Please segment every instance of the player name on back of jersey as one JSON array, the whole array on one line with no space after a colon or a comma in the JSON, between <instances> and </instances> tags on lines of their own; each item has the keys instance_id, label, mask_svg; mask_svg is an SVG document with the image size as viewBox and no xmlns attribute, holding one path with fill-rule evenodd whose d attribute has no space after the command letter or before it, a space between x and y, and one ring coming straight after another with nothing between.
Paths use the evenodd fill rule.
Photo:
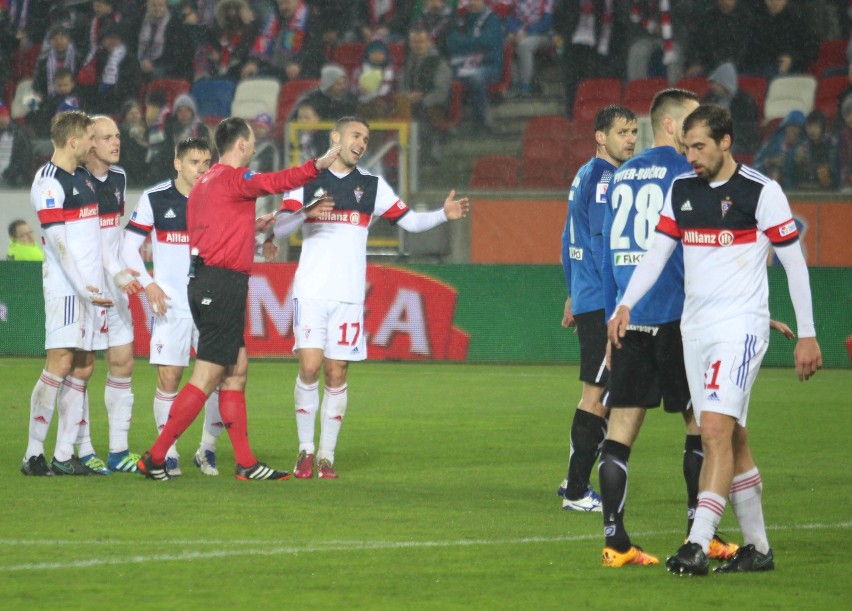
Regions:
<instances>
[{"instance_id":1,"label":"player name on back of jersey","mask_svg":"<svg viewBox=\"0 0 852 611\"><path fill-rule=\"evenodd\" d=\"M158 241L162 243L181 244L188 244L190 241L189 231L161 230L157 230L156 235Z\"/></svg>"},{"instance_id":2,"label":"player name on back of jersey","mask_svg":"<svg viewBox=\"0 0 852 611\"><path fill-rule=\"evenodd\" d=\"M615 182L619 182L623 180L641 180L664 179L668 171L668 167L654 165L646 168L625 168L617 172L615 176Z\"/></svg>"}]
</instances>

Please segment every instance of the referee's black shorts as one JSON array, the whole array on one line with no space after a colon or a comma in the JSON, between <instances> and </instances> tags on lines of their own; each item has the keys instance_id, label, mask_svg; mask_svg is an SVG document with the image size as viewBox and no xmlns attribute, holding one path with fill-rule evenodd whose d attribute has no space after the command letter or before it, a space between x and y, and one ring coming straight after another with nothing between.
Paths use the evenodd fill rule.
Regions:
<instances>
[{"instance_id":1,"label":"referee's black shorts","mask_svg":"<svg viewBox=\"0 0 852 611\"><path fill-rule=\"evenodd\" d=\"M626 407L654 408L659 406L662 399L665 412L676 413L685 412L691 405L683 357L683 348L680 330L680 320L655 326L629 325L625 335L621 340L622 348L611 350L611 368L608 388L603 400L604 405L611 408Z\"/></svg>"},{"instance_id":2,"label":"referee's black shorts","mask_svg":"<svg viewBox=\"0 0 852 611\"><path fill-rule=\"evenodd\" d=\"M196 266L195 277L190 279L188 287L188 298L193 320L199 332L197 358L203 360L225 366L236 364L240 348L244 347L244 335L249 275L231 270L201 264Z\"/></svg>"},{"instance_id":3,"label":"referee's black shorts","mask_svg":"<svg viewBox=\"0 0 852 611\"><path fill-rule=\"evenodd\" d=\"M576 326L580 349L580 372L579 379L584 382L603 387L607 385L608 373L605 362L606 356L607 332L603 309L586 313L575 315Z\"/></svg>"}]
</instances>

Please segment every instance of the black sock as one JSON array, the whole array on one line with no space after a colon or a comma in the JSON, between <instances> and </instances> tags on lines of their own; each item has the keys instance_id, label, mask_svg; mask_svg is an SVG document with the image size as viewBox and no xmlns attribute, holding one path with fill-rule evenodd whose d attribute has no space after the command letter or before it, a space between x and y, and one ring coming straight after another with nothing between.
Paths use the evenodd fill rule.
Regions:
<instances>
[{"instance_id":1,"label":"black sock","mask_svg":"<svg viewBox=\"0 0 852 611\"><path fill-rule=\"evenodd\" d=\"M624 506L628 478L627 467L631 449L627 446L618 442L606 439L603 443L598 471L603 513L604 530L606 545L620 552L625 552L630 548L631 544L629 536L626 532L623 521L624 512L618 509Z\"/></svg>"},{"instance_id":2,"label":"black sock","mask_svg":"<svg viewBox=\"0 0 852 611\"><path fill-rule=\"evenodd\" d=\"M568 483L566 489L565 498L575 500L583 497L588 487L591 472L598 454L598 447L603 439L606 426L605 419L577 408L571 430L571 440L572 452L570 457L567 477Z\"/></svg>"},{"instance_id":3,"label":"black sock","mask_svg":"<svg viewBox=\"0 0 852 611\"><path fill-rule=\"evenodd\" d=\"M703 452L701 439L700 435L686 435L685 442L683 460L683 472L686 485L688 516L687 537L691 529L694 519L699 489L699 479L701 468L703 461Z\"/></svg>"}]
</instances>

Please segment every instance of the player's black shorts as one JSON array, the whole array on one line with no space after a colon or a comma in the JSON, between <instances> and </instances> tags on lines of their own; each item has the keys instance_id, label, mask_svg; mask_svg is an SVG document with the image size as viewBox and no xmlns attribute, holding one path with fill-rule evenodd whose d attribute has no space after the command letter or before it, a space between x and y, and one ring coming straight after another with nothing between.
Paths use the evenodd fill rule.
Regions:
<instances>
[{"instance_id":1,"label":"player's black shorts","mask_svg":"<svg viewBox=\"0 0 852 611\"><path fill-rule=\"evenodd\" d=\"M575 315L576 326L580 349L580 380L592 384L603 387L607 385L608 373L605 365L607 336L607 332L603 309L586 313Z\"/></svg>"},{"instance_id":2,"label":"player's black shorts","mask_svg":"<svg viewBox=\"0 0 852 611\"><path fill-rule=\"evenodd\" d=\"M630 326L621 341L622 349L613 348L611 352L611 367L608 390L603 399L604 405L608 407L659 407L662 398L666 412L677 413L683 412L691 406L690 395L685 370L679 320L657 326Z\"/></svg>"},{"instance_id":3,"label":"player's black shorts","mask_svg":"<svg viewBox=\"0 0 852 611\"><path fill-rule=\"evenodd\" d=\"M194 322L199 332L197 358L203 360L225 366L236 364L239 351L244 345L245 318L249 276L232 270L200 264L196 266L195 277L190 279L188 290L188 296L190 308Z\"/></svg>"}]
</instances>

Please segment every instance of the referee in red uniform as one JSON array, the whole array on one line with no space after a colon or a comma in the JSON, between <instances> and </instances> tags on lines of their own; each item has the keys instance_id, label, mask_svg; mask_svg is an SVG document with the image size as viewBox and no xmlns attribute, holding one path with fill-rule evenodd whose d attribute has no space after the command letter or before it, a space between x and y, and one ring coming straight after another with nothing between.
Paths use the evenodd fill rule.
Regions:
<instances>
[{"instance_id":1,"label":"referee in red uniform","mask_svg":"<svg viewBox=\"0 0 852 611\"><path fill-rule=\"evenodd\" d=\"M221 159L195 183L188 198L187 218L192 256L188 294L192 316L199 333L196 363L191 378L174 400L166 425L149 451L137 463L138 470L151 479L162 480L170 478L165 466L166 452L199 414L207 398L216 386L220 384L220 414L233 446L236 460L235 477L242 480L283 480L289 478L289 473L272 469L255 458L248 443L245 395L248 361L244 342L245 310L249 277L253 259L256 227L255 214L256 197L290 191L306 184L331 165L339 153L339 147L331 149L322 157L298 167L259 175L247 167L255 153L255 137L248 123L240 118L232 117L222 121L215 131L215 143Z\"/></svg>"}]
</instances>

